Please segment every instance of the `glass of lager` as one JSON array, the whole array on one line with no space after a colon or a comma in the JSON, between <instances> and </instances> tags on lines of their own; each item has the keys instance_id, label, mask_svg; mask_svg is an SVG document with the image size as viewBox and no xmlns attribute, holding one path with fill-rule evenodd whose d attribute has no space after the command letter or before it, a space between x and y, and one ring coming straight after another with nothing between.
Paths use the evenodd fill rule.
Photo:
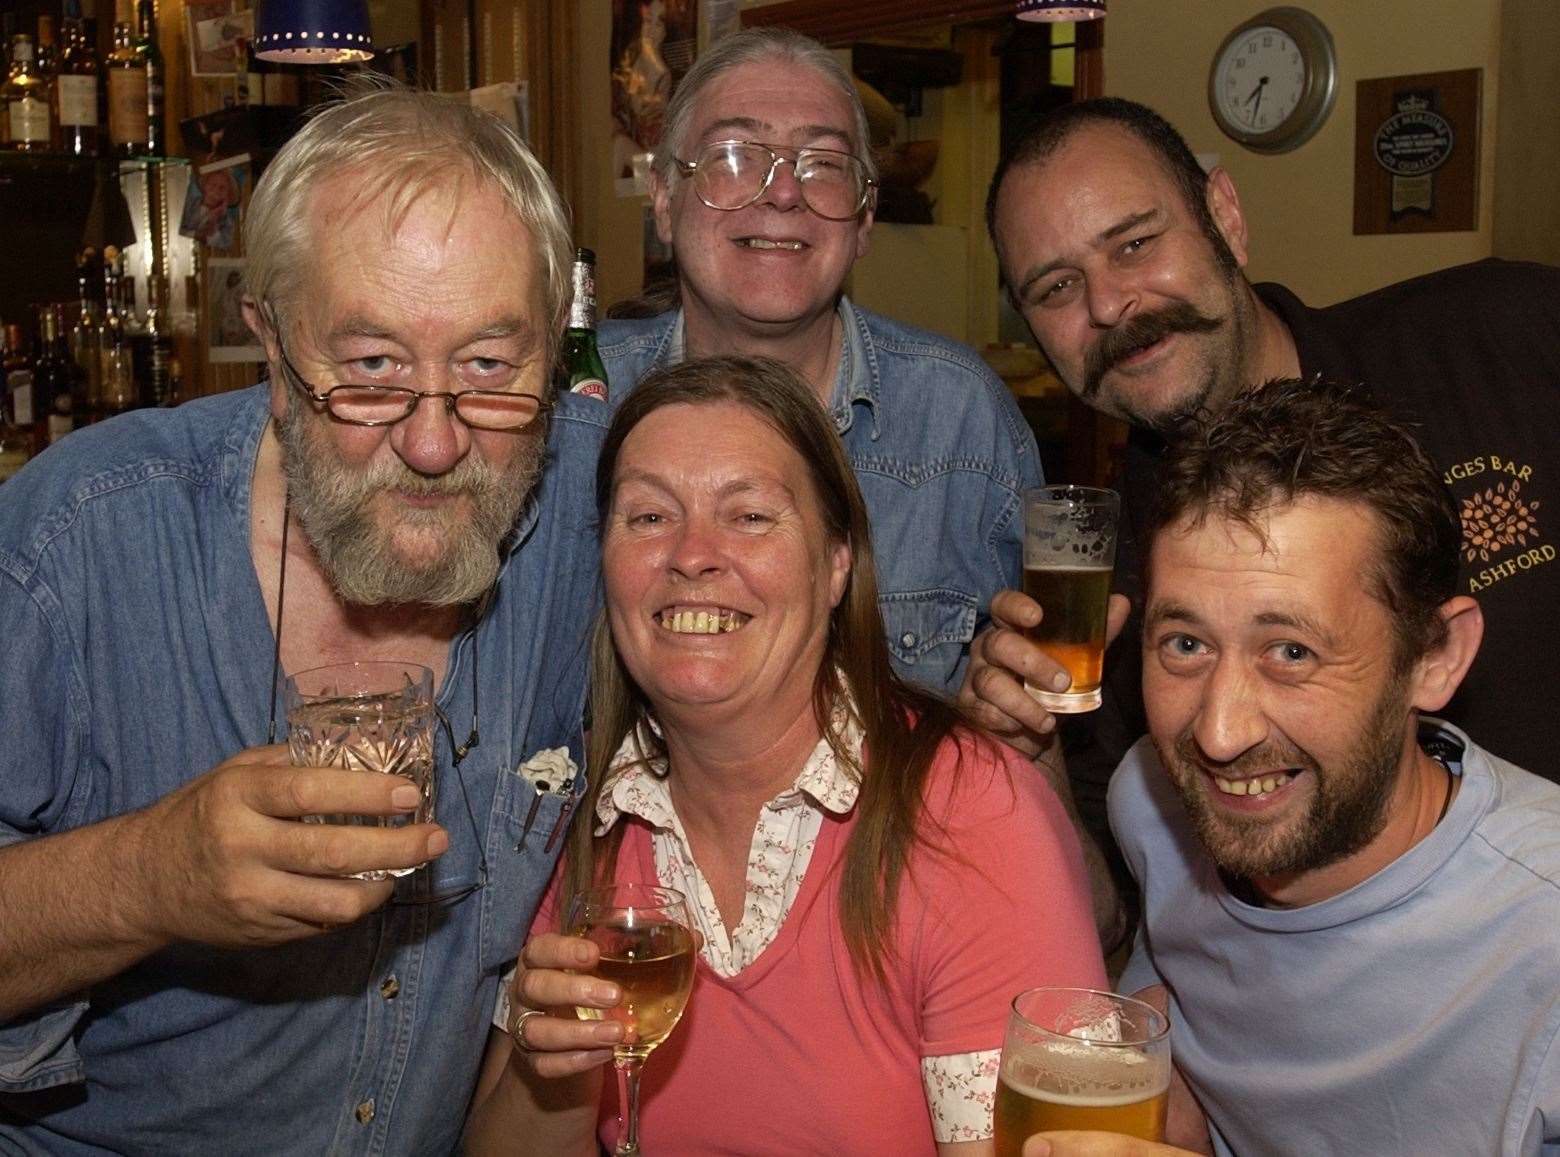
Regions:
<instances>
[{"instance_id":1,"label":"glass of lager","mask_svg":"<svg viewBox=\"0 0 1560 1157\"><path fill-rule=\"evenodd\" d=\"M1167 1017L1146 1003L1113 994L1085 989L1045 987L1023 991L1014 1000L1002 1052L995 1106L995 1157L1021 1157L1024 1141L1035 1133L1053 1130L1098 1130L1162 1142L1166 1120L1171 1064Z\"/></svg>"},{"instance_id":2,"label":"glass of lager","mask_svg":"<svg viewBox=\"0 0 1560 1157\"><path fill-rule=\"evenodd\" d=\"M1120 498L1111 490L1057 484L1025 491L1024 591L1043 609L1042 622L1026 633L1046 654L1066 669L1073 680L1067 692L1056 692L1025 684L1032 695L1052 713L1079 713L1099 708L1108 601L1115 555Z\"/></svg>"}]
</instances>

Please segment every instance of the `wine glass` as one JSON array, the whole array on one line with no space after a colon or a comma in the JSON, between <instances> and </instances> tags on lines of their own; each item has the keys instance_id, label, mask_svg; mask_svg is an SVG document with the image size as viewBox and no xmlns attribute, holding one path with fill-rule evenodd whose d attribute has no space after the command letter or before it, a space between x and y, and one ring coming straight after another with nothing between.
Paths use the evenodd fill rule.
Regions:
<instances>
[{"instance_id":1,"label":"wine glass","mask_svg":"<svg viewBox=\"0 0 1560 1157\"><path fill-rule=\"evenodd\" d=\"M593 941L601 952L595 975L618 984L623 994L617 1006L607 1009L576 1007L580 1019L617 1019L624 1027L623 1039L614 1049L621 1113L616 1157L639 1154L638 1131L640 1069L645 1059L670 1033L681 1018L690 993L695 971L695 938L685 896L676 890L637 883L622 883L580 891L570 902L564 931Z\"/></svg>"}]
</instances>

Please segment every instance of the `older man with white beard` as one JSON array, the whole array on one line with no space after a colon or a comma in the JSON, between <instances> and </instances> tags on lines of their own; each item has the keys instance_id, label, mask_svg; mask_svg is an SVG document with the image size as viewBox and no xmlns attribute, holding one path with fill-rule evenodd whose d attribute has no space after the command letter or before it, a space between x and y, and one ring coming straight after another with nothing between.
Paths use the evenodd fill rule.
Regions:
<instances>
[{"instance_id":1,"label":"older man with white beard","mask_svg":"<svg viewBox=\"0 0 1560 1157\"><path fill-rule=\"evenodd\" d=\"M74 435L9 481L0 495L0 624L11 674L0 711L5 748L0 817L0 1148L29 1152L432 1153L455 1149L502 971L515 952L555 857L581 743L586 629L594 611L596 563L589 494L603 420L586 404L548 399L548 369L563 321L570 249L564 209L520 139L498 121L442 98L391 87L357 95L320 113L272 162L248 209L246 318L266 351L270 383L165 411L135 413ZM278 672L375 658L409 661L434 671L442 725L435 740L436 822L389 827L299 824L303 815L400 816L413 811L420 791L403 778L291 765L276 736ZM349 879L352 872L428 865L396 882ZM546 765L545 799L518 772Z\"/></svg>"}]
</instances>

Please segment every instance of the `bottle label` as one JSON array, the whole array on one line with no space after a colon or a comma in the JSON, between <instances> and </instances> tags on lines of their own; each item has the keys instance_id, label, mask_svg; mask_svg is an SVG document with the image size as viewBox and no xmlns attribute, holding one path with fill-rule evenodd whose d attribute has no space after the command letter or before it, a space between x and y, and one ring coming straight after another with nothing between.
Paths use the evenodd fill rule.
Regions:
<instances>
[{"instance_id":1,"label":"bottle label","mask_svg":"<svg viewBox=\"0 0 1560 1157\"><path fill-rule=\"evenodd\" d=\"M36 420L33 403L34 378L31 370L14 370L8 376L7 382L11 401L13 422L16 426L25 428L33 426Z\"/></svg>"},{"instance_id":2,"label":"bottle label","mask_svg":"<svg viewBox=\"0 0 1560 1157\"><path fill-rule=\"evenodd\" d=\"M49 414L47 421L48 439L50 444L59 440L74 429L73 417L68 413L60 414Z\"/></svg>"},{"instance_id":3,"label":"bottle label","mask_svg":"<svg viewBox=\"0 0 1560 1157\"><path fill-rule=\"evenodd\" d=\"M58 88L59 118L62 126L95 127L99 124L98 109L98 78L91 75L60 75L57 79Z\"/></svg>"},{"instance_id":4,"label":"bottle label","mask_svg":"<svg viewBox=\"0 0 1560 1157\"><path fill-rule=\"evenodd\" d=\"M573 393L603 401L607 401L607 388L605 383L598 378L583 378L571 385L570 389Z\"/></svg>"},{"instance_id":5,"label":"bottle label","mask_svg":"<svg viewBox=\"0 0 1560 1157\"><path fill-rule=\"evenodd\" d=\"M9 108L10 139L14 142L22 142L47 144L49 140L49 107L46 101L30 96L25 96L11 101Z\"/></svg>"},{"instance_id":6,"label":"bottle label","mask_svg":"<svg viewBox=\"0 0 1560 1157\"><path fill-rule=\"evenodd\" d=\"M148 104L147 74L143 68L115 68L109 70L108 83L109 125L111 142L116 145L144 144L147 138L148 126L147 108Z\"/></svg>"}]
</instances>

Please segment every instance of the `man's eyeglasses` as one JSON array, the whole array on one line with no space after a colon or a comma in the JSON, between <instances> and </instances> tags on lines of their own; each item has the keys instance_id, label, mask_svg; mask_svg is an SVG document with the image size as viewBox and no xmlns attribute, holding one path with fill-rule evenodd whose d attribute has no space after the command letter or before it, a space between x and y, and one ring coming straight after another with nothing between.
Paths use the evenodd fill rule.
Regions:
<instances>
[{"instance_id":1,"label":"man's eyeglasses","mask_svg":"<svg viewBox=\"0 0 1560 1157\"><path fill-rule=\"evenodd\" d=\"M695 193L708 208L724 211L738 210L756 202L770 186L780 163L791 164L805 204L812 212L828 220L850 220L861 214L875 184L868 176L864 162L849 153L825 148L793 148L729 139L704 146L694 161L674 160L682 174L692 178Z\"/></svg>"},{"instance_id":2,"label":"man's eyeglasses","mask_svg":"<svg viewBox=\"0 0 1560 1157\"><path fill-rule=\"evenodd\" d=\"M420 403L428 399L442 399L447 409L469 427L497 431L515 431L529 425L540 413L553 407L554 403L527 393L480 389L423 392L401 387L374 385L341 384L322 390L310 384L289 360L278 331L278 348L284 372L314 402L324 406L331 417L344 423L368 427L390 426L410 417Z\"/></svg>"}]
</instances>

